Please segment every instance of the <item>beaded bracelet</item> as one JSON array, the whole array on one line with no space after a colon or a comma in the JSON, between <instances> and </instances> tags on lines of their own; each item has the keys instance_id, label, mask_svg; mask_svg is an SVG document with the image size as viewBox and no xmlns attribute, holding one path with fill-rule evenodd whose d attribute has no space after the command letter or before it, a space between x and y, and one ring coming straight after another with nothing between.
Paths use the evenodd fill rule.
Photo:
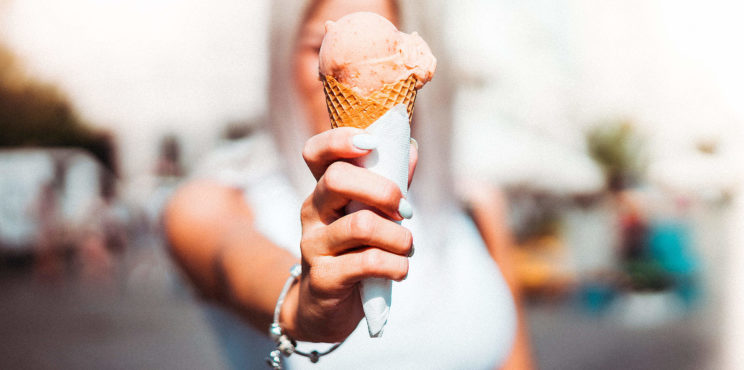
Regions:
<instances>
[{"instance_id":1,"label":"beaded bracelet","mask_svg":"<svg viewBox=\"0 0 744 370\"><path fill-rule=\"evenodd\" d=\"M283 333L279 321L281 307L291 286L298 280L302 270L300 264L296 264L290 268L290 276L285 283L278 299L274 310L273 321L269 329L269 334L272 340L276 343L277 349L273 350L266 359L268 365L275 370L280 370L283 368L282 363L282 356L287 357L294 353L309 358L312 363L317 363L320 357L330 353L340 346L342 342L336 344L326 351L321 353L315 350L308 353L300 351L296 349L297 344L295 340Z\"/></svg>"}]
</instances>

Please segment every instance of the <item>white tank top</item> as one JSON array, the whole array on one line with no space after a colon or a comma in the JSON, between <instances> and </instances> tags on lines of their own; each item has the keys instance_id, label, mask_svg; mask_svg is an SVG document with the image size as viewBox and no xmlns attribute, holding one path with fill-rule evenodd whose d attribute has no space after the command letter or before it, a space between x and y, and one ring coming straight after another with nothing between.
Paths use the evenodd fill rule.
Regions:
<instances>
[{"instance_id":1,"label":"white tank top","mask_svg":"<svg viewBox=\"0 0 744 370\"><path fill-rule=\"evenodd\" d=\"M422 229L421 220L425 216L416 214L414 198L414 217L402 223L413 232L415 254L410 260L408 278L402 282L393 284L390 318L381 338L370 338L364 320L339 348L313 365L306 357L294 355L285 360L288 369L493 369L503 363L511 348L516 328L516 315L511 294L497 266L489 254L474 224L462 211L452 215L448 239L440 249L427 248L426 231ZM245 198L256 216L256 228L273 242L298 256L301 233L299 214L301 201L286 177L281 172L264 167L264 171L252 171L251 176L221 175L222 179L231 185L245 189ZM260 333L242 322L237 317L218 308L210 308L209 317L232 368L259 368L266 367L264 359L272 345L264 333ZM299 350L325 350L329 345L313 343L299 343Z\"/></svg>"}]
</instances>

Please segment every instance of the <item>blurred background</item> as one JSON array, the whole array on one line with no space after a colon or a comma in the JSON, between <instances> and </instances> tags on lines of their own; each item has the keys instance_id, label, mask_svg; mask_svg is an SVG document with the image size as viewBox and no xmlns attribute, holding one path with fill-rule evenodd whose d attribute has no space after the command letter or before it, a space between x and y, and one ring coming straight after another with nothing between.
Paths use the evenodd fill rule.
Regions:
<instances>
[{"instance_id":1,"label":"blurred background","mask_svg":"<svg viewBox=\"0 0 744 370\"><path fill-rule=\"evenodd\" d=\"M737 345L744 339L744 275L737 266L744 258L744 203L741 195L744 146L744 50L741 46L743 5L735 1L474 0L448 3L442 24L451 57L448 61L459 77L455 105L455 167L460 175L498 185L507 194L520 282L526 293L531 338L537 363L543 369L737 369L744 361ZM160 235L159 214L168 195L201 157L219 145L251 135L266 114L269 0L252 1L94 0L0 0L0 368L225 368L227 363L199 305L169 260Z\"/></svg>"}]
</instances>

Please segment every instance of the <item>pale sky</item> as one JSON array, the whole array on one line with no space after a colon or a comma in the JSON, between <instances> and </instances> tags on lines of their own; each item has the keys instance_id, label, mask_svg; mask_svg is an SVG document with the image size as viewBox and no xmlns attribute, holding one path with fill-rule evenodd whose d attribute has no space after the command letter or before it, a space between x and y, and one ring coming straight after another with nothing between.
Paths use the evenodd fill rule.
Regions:
<instances>
[{"instance_id":1,"label":"pale sky","mask_svg":"<svg viewBox=\"0 0 744 370\"><path fill-rule=\"evenodd\" d=\"M493 173L495 178L504 181L542 182L565 183L569 188L577 189L571 182L587 183L593 181L582 161L570 154L556 155L555 146L545 142L559 143L574 154L581 149L583 129L596 123L619 118L630 118L647 138L654 180L663 185L698 188L708 186L731 186L743 169L734 166L744 154L744 49L739 47L744 30L740 17L744 12L744 3L732 1L625 0L621 1L572 0L555 1L486 0L477 2L452 2L450 24L457 68L474 67L485 82L484 87L466 87L459 102L461 125L478 126L477 130L461 132L460 161L473 168L474 173ZM719 141L720 155L713 161L700 159L695 145L702 140Z\"/></svg>"},{"instance_id":2,"label":"pale sky","mask_svg":"<svg viewBox=\"0 0 744 370\"><path fill-rule=\"evenodd\" d=\"M187 0L11 0L0 18L0 32L33 75L58 84L68 93L80 111L91 123L113 129L118 136L125 175L134 175L150 170L159 137L167 132L175 132L186 140L186 160L194 160L195 155L211 145L219 127L232 120L251 118L261 114L265 104L266 28L268 1L225 0L214 2Z\"/></svg>"}]
</instances>

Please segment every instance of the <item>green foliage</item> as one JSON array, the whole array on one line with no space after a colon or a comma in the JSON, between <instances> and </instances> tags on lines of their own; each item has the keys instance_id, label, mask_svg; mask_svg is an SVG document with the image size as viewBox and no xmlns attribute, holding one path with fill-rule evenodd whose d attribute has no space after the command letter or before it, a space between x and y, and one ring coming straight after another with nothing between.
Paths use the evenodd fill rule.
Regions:
<instances>
[{"instance_id":1,"label":"green foliage","mask_svg":"<svg viewBox=\"0 0 744 370\"><path fill-rule=\"evenodd\" d=\"M644 141L636 132L630 121L617 121L596 126L586 134L586 143L590 155L601 167L605 175L607 185L610 190L620 190L629 186L639 180L645 170Z\"/></svg>"},{"instance_id":2,"label":"green foliage","mask_svg":"<svg viewBox=\"0 0 744 370\"><path fill-rule=\"evenodd\" d=\"M33 80L25 75L17 63L16 58L0 44L0 147L78 147L88 150L109 168L114 170L114 164L112 139L108 134L93 129L86 125L73 108L68 98L53 86Z\"/></svg>"},{"instance_id":3,"label":"green foliage","mask_svg":"<svg viewBox=\"0 0 744 370\"><path fill-rule=\"evenodd\" d=\"M656 261L645 259L642 259L630 262L625 265L625 271L629 279L630 283L632 289L638 291L659 291L667 289L671 287L673 283L672 276Z\"/></svg>"}]
</instances>

